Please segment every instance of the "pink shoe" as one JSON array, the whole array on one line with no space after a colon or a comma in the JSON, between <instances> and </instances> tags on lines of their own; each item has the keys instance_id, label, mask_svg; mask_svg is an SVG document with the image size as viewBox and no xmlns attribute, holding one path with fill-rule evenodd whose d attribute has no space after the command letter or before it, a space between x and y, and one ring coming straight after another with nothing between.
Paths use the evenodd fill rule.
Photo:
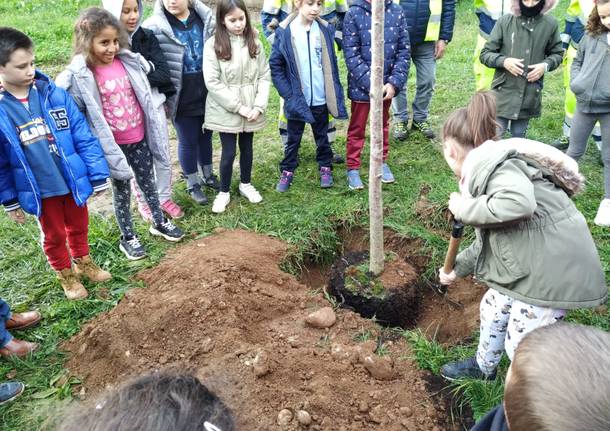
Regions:
<instances>
[{"instance_id":1,"label":"pink shoe","mask_svg":"<svg viewBox=\"0 0 610 431\"><path fill-rule=\"evenodd\" d=\"M162 209L170 218L174 219L178 219L182 218L184 214L182 210L179 206L179 205L170 199L168 199L168 200L160 204Z\"/></svg>"},{"instance_id":2,"label":"pink shoe","mask_svg":"<svg viewBox=\"0 0 610 431\"><path fill-rule=\"evenodd\" d=\"M138 202L138 211L143 220L147 222L152 222L153 218L152 213L149 207L146 203L142 203Z\"/></svg>"}]
</instances>

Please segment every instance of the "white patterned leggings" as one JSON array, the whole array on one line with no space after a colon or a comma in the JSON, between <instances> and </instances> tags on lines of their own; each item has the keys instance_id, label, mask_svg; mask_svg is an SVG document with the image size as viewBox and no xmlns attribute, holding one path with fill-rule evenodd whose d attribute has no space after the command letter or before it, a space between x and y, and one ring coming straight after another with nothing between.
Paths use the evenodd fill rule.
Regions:
<instances>
[{"instance_id":1,"label":"white patterned leggings","mask_svg":"<svg viewBox=\"0 0 610 431\"><path fill-rule=\"evenodd\" d=\"M531 305L505 295L490 288L483 297L480 304L480 338L476 356L477 363L483 372L488 375L492 374L498 365L505 349L510 361L512 361L515 350L519 343L525 335L534 329L554 323L562 319L566 315L566 310Z\"/></svg>"}]
</instances>

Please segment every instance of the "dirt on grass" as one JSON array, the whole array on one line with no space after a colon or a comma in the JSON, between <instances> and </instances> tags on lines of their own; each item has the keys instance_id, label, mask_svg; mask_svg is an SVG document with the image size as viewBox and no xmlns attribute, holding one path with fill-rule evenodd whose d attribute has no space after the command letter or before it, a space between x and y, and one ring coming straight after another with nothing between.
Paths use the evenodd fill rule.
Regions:
<instances>
[{"instance_id":1,"label":"dirt on grass","mask_svg":"<svg viewBox=\"0 0 610 431\"><path fill-rule=\"evenodd\" d=\"M95 318L62 347L71 353L66 366L72 374L82 378L87 399L140 374L167 368L192 372L219 394L232 409L241 431L296 430L306 429L331 431L382 430L458 430L462 427L451 422L447 402L427 385L428 373L420 370L410 359L409 345L402 336L390 336L371 321L347 309L334 309L336 322L328 328L318 328L304 322L310 314L329 306L317 277L298 279L281 271L279 266L288 251L287 244L273 238L239 230L222 232L172 249L158 266L138 274L148 287L130 291L114 309ZM469 335L479 314L465 310L450 310L440 297L424 293L420 320L430 329L438 327L437 336L444 342ZM460 294L473 286L466 283L450 291L469 307L474 307L476 294ZM408 263L409 256L401 254L415 245L398 238L389 238L396 253ZM414 255L416 269L424 260ZM467 325L461 319L475 319Z\"/></svg>"}]
</instances>

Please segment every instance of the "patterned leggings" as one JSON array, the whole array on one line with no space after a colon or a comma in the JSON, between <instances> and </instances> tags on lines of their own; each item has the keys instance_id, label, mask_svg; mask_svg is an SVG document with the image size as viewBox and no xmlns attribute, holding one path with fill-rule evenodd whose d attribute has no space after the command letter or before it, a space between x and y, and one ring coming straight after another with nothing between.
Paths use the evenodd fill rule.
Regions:
<instances>
[{"instance_id":1,"label":"patterned leggings","mask_svg":"<svg viewBox=\"0 0 610 431\"><path fill-rule=\"evenodd\" d=\"M160 205L154 176L153 165L153 157L145 140L138 143L119 146L125 155L128 163L134 174L137 183L152 213L154 223L158 225L164 222L164 217ZM112 178L113 202L115 214L120 231L124 238L131 238L135 235L130 207L131 203L131 193L130 180L120 180Z\"/></svg>"},{"instance_id":2,"label":"patterned leggings","mask_svg":"<svg viewBox=\"0 0 610 431\"><path fill-rule=\"evenodd\" d=\"M481 370L488 375L492 374L499 363L505 349L509 359L513 359L514 352L519 343L525 335L534 329L554 323L562 319L566 315L566 310L535 306L516 300L490 288L484 296L480 305L480 338L476 356L477 362Z\"/></svg>"}]
</instances>

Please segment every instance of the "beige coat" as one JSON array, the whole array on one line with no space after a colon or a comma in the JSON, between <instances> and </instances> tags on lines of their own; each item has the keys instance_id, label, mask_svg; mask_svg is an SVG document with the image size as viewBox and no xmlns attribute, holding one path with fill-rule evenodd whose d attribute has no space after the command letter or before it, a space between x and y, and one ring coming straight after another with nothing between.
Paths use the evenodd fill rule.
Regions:
<instances>
[{"instance_id":1,"label":"beige coat","mask_svg":"<svg viewBox=\"0 0 610 431\"><path fill-rule=\"evenodd\" d=\"M265 112L268 100L271 81L269 67L262 45L257 39L259 53L255 59L250 57L247 46L243 37L230 35L232 56L229 61L219 60L214 52L214 36L205 43L204 50L203 73L208 92L206 103L204 127L211 130L230 133L253 132L261 129L266 125ZM251 109L258 109L261 113L256 121L250 122L237 113L243 105Z\"/></svg>"}]
</instances>

